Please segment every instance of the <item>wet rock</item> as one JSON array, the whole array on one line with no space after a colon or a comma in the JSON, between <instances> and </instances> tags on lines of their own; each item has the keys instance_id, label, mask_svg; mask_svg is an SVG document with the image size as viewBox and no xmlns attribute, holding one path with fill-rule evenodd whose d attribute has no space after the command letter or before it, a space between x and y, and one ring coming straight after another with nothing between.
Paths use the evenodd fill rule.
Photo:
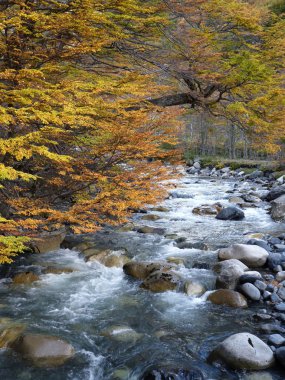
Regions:
<instances>
[{"instance_id":1,"label":"wet rock","mask_svg":"<svg viewBox=\"0 0 285 380\"><path fill-rule=\"evenodd\" d=\"M156 206L158 207L154 207L153 206L152 211L163 212L168 212L171 210L166 207L162 206Z\"/></svg>"},{"instance_id":2,"label":"wet rock","mask_svg":"<svg viewBox=\"0 0 285 380\"><path fill-rule=\"evenodd\" d=\"M285 185L283 185L275 188L270 191L265 198L268 201L272 201L276 199L285 194Z\"/></svg>"},{"instance_id":3,"label":"wet rock","mask_svg":"<svg viewBox=\"0 0 285 380\"><path fill-rule=\"evenodd\" d=\"M154 292L158 292L157 293L161 292L177 290L180 288L181 284L181 278L175 273L170 271L166 272L161 270L157 270L157 271L152 272L144 281L140 286L140 288Z\"/></svg>"},{"instance_id":4,"label":"wet rock","mask_svg":"<svg viewBox=\"0 0 285 380\"><path fill-rule=\"evenodd\" d=\"M275 361L273 353L269 346L256 336L245 332L232 335L226 339L215 348L209 358L210 361L220 360L232 368L240 370L259 370L269 368L273 366Z\"/></svg>"},{"instance_id":5,"label":"wet rock","mask_svg":"<svg viewBox=\"0 0 285 380\"><path fill-rule=\"evenodd\" d=\"M210 205L205 204L198 207L193 208L192 212L193 214L202 215L217 215L222 209L222 205L219 203L214 203L216 204Z\"/></svg>"},{"instance_id":6,"label":"wet rock","mask_svg":"<svg viewBox=\"0 0 285 380\"><path fill-rule=\"evenodd\" d=\"M270 251L269 256L267 262L267 267L268 265L269 269L273 270L278 266L281 264L282 260L282 255L279 253L273 252L275 253L271 252Z\"/></svg>"},{"instance_id":7,"label":"wet rock","mask_svg":"<svg viewBox=\"0 0 285 380\"><path fill-rule=\"evenodd\" d=\"M241 380L273 380L273 378L271 374L267 372L261 372L259 371L255 373L249 373L244 376Z\"/></svg>"},{"instance_id":8,"label":"wet rock","mask_svg":"<svg viewBox=\"0 0 285 380\"><path fill-rule=\"evenodd\" d=\"M135 342L139 340L143 336L142 334L137 332L132 328L128 326L111 326L102 332L101 335L108 337L117 341L126 342Z\"/></svg>"},{"instance_id":9,"label":"wet rock","mask_svg":"<svg viewBox=\"0 0 285 380\"><path fill-rule=\"evenodd\" d=\"M126 232L133 231L135 228L135 224L133 223L127 223L123 225L116 230L119 232Z\"/></svg>"},{"instance_id":10,"label":"wet rock","mask_svg":"<svg viewBox=\"0 0 285 380\"><path fill-rule=\"evenodd\" d=\"M65 229L59 229L61 230L50 232L44 233L33 239L31 245L33 249L36 253L45 253L50 251L54 251L59 249L66 235L66 233Z\"/></svg>"},{"instance_id":11,"label":"wet rock","mask_svg":"<svg viewBox=\"0 0 285 380\"><path fill-rule=\"evenodd\" d=\"M285 271L281 271L277 273L276 278L277 281L280 282L285 280Z\"/></svg>"},{"instance_id":12,"label":"wet rock","mask_svg":"<svg viewBox=\"0 0 285 380\"><path fill-rule=\"evenodd\" d=\"M173 256L169 257L168 256L167 261L168 263L172 263L178 265L184 265L185 263L185 259L181 257L174 256L172 257Z\"/></svg>"},{"instance_id":13,"label":"wet rock","mask_svg":"<svg viewBox=\"0 0 285 380\"><path fill-rule=\"evenodd\" d=\"M282 312L285 312L285 303L283 302L280 303L276 305L275 305L274 309L275 307L275 310Z\"/></svg>"},{"instance_id":14,"label":"wet rock","mask_svg":"<svg viewBox=\"0 0 285 380\"><path fill-rule=\"evenodd\" d=\"M173 191L170 193L170 197L173 198L189 199L193 198L193 195L191 194L181 192L177 191Z\"/></svg>"},{"instance_id":15,"label":"wet rock","mask_svg":"<svg viewBox=\"0 0 285 380\"><path fill-rule=\"evenodd\" d=\"M247 272L240 276L239 281L240 284L247 283L245 282L254 283L262 279L262 277L260 273L256 271L247 271Z\"/></svg>"},{"instance_id":16,"label":"wet rock","mask_svg":"<svg viewBox=\"0 0 285 380\"><path fill-rule=\"evenodd\" d=\"M177 368L179 369L165 368L155 368L153 369L147 370L140 378L140 380L173 380L177 379L190 380L204 380L204 377L201 371L197 369L183 369Z\"/></svg>"},{"instance_id":17,"label":"wet rock","mask_svg":"<svg viewBox=\"0 0 285 380\"><path fill-rule=\"evenodd\" d=\"M245 216L243 211L236 207L230 206L228 207L227 207L222 210L217 214L216 219L223 220L234 220L238 221L244 219Z\"/></svg>"},{"instance_id":18,"label":"wet rock","mask_svg":"<svg viewBox=\"0 0 285 380\"><path fill-rule=\"evenodd\" d=\"M254 301L259 301L261 297L261 295L259 289L254 286L254 285L250 283L246 283L240 286L240 288L241 292L248 298L249 298Z\"/></svg>"},{"instance_id":19,"label":"wet rock","mask_svg":"<svg viewBox=\"0 0 285 380\"><path fill-rule=\"evenodd\" d=\"M72 273L76 270L75 269L69 268L60 268L52 267L48 267L43 270L44 275L45 274L65 274Z\"/></svg>"},{"instance_id":20,"label":"wet rock","mask_svg":"<svg viewBox=\"0 0 285 380\"><path fill-rule=\"evenodd\" d=\"M268 252L272 251L271 250L270 246L269 246L265 240L259 239L255 238L257 239L252 239L248 240L246 244L249 245L256 245L263 248Z\"/></svg>"},{"instance_id":21,"label":"wet rock","mask_svg":"<svg viewBox=\"0 0 285 380\"><path fill-rule=\"evenodd\" d=\"M277 295L284 301L285 301L285 288L283 287L282 287L278 289Z\"/></svg>"},{"instance_id":22,"label":"wet rock","mask_svg":"<svg viewBox=\"0 0 285 380\"><path fill-rule=\"evenodd\" d=\"M258 289L263 292L266 290L267 284L265 282L258 280L257 279L254 283L254 286Z\"/></svg>"},{"instance_id":23,"label":"wet rock","mask_svg":"<svg viewBox=\"0 0 285 380\"><path fill-rule=\"evenodd\" d=\"M214 265L213 270L217 275L216 284L217 288L231 289L234 290L238 283L240 276L242 276L247 269L248 271L248 267L240 261L235 259L229 259L231 260L226 260L218 263Z\"/></svg>"},{"instance_id":24,"label":"wet rock","mask_svg":"<svg viewBox=\"0 0 285 380\"><path fill-rule=\"evenodd\" d=\"M67 342L57 337L45 335L33 334L28 334L20 337L12 346L15 351L19 353L26 359L30 360L34 365L42 367L53 367L61 365L65 363L69 359L74 356L75 351L73 347Z\"/></svg>"},{"instance_id":25,"label":"wet rock","mask_svg":"<svg viewBox=\"0 0 285 380\"><path fill-rule=\"evenodd\" d=\"M262 324L260 327L260 331L266 334L271 334L275 332L280 333L285 333L285 329L284 328L280 326L280 322L272 323Z\"/></svg>"},{"instance_id":26,"label":"wet rock","mask_svg":"<svg viewBox=\"0 0 285 380\"><path fill-rule=\"evenodd\" d=\"M34 273L32 272L26 272L24 273L20 273L14 276L13 279L13 284L18 285L28 285L36 281L40 281L40 277Z\"/></svg>"},{"instance_id":27,"label":"wet rock","mask_svg":"<svg viewBox=\"0 0 285 380\"><path fill-rule=\"evenodd\" d=\"M177 246L178 248L183 249L192 249L207 250L209 249L208 245L202 242L193 242L195 243L185 241L184 242L178 243Z\"/></svg>"},{"instance_id":28,"label":"wet rock","mask_svg":"<svg viewBox=\"0 0 285 380\"><path fill-rule=\"evenodd\" d=\"M268 340L268 344L271 345L278 347L276 346L282 346L285 342L285 338L279 334L273 334L269 336Z\"/></svg>"},{"instance_id":29,"label":"wet rock","mask_svg":"<svg viewBox=\"0 0 285 380\"><path fill-rule=\"evenodd\" d=\"M26 325L16 322L9 318L0 318L0 349L7 348L11 346L22 334L26 328Z\"/></svg>"},{"instance_id":30,"label":"wet rock","mask_svg":"<svg viewBox=\"0 0 285 380\"><path fill-rule=\"evenodd\" d=\"M153 234L164 235L166 231L166 230L162 228L158 228L146 226L136 229L138 233L147 234Z\"/></svg>"},{"instance_id":31,"label":"wet rock","mask_svg":"<svg viewBox=\"0 0 285 380\"><path fill-rule=\"evenodd\" d=\"M192 267L194 269L203 269L208 270L210 269L210 265L209 263L201 262L195 262Z\"/></svg>"},{"instance_id":32,"label":"wet rock","mask_svg":"<svg viewBox=\"0 0 285 380\"><path fill-rule=\"evenodd\" d=\"M230 199L229 197L229 201L230 203L239 204L243 204L245 202L243 198L239 197L231 197Z\"/></svg>"},{"instance_id":33,"label":"wet rock","mask_svg":"<svg viewBox=\"0 0 285 380\"><path fill-rule=\"evenodd\" d=\"M122 268L124 265L130 261L129 257L125 255L126 251L124 250L113 251L111 250L105 250L100 253L93 256L88 257L88 262L92 262L96 261L99 262L107 267L115 267Z\"/></svg>"},{"instance_id":34,"label":"wet rock","mask_svg":"<svg viewBox=\"0 0 285 380\"><path fill-rule=\"evenodd\" d=\"M285 347L279 347L281 348L277 348L276 353L275 351L276 358L278 362L281 366L285 368Z\"/></svg>"},{"instance_id":35,"label":"wet rock","mask_svg":"<svg viewBox=\"0 0 285 380\"><path fill-rule=\"evenodd\" d=\"M157 215L153 214L150 214L146 215L140 218L143 220L154 221L161 219L161 217Z\"/></svg>"},{"instance_id":36,"label":"wet rock","mask_svg":"<svg viewBox=\"0 0 285 380\"><path fill-rule=\"evenodd\" d=\"M253 315L253 319L257 320L258 321L269 321L273 319L273 316L272 316L268 314L258 313Z\"/></svg>"},{"instance_id":37,"label":"wet rock","mask_svg":"<svg viewBox=\"0 0 285 380\"><path fill-rule=\"evenodd\" d=\"M204 286L201 284L197 282L191 281L187 281L185 284L185 291L188 296L190 296L199 297L204 294L206 290Z\"/></svg>"},{"instance_id":38,"label":"wet rock","mask_svg":"<svg viewBox=\"0 0 285 380\"><path fill-rule=\"evenodd\" d=\"M273 220L278 221L284 221L285 219L285 194L284 194L271 202L271 216Z\"/></svg>"},{"instance_id":39,"label":"wet rock","mask_svg":"<svg viewBox=\"0 0 285 380\"><path fill-rule=\"evenodd\" d=\"M143 280L147 278L150 274L158 270L163 272L167 272L176 268L176 265L164 262L135 262L131 261L133 262L129 262L123 266L124 273L133 277L139 280Z\"/></svg>"},{"instance_id":40,"label":"wet rock","mask_svg":"<svg viewBox=\"0 0 285 380\"><path fill-rule=\"evenodd\" d=\"M226 305L231 307L235 307L246 308L247 306L247 301L245 297L241 294L240 293L233 290L225 289L221 289L213 292L207 297L207 300L210 301L215 304L220 305Z\"/></svg>"},{"instance_id":41,"label":"wet rock","mask_svg":"<svg viewBox=\"0 0 285 380\"><path fill-rule=\"evenodd\" d=\"M264 249L258 246L253 245L241 244L234 244L227 248L220 249L218 252L218 256L220 260L237 259L241 261L246 265L250 267L260 267L265 264L268 257L268 252Z\"/></svg>"},{"instance_id":42,"label":"wet rock","mask_svg":"<svg viewBox=\"0 0 285 380\"><path fill-rule=\"evenodd\" d=\"M278 303L282 301L282 299L275 293L274 293L270 295L270 299L272 303Z\"/></svg>"},{"instance_id":43,"label":"wet rock","mask_svg":"<svg viewBox=\"0 0 285 380\"><path fill-rule=\"evenodd\" d=\"M263 177L264 173L260 170L256 170L251 173L247 175L247 178L251 179L255 179L258 178Z\"/></svg>"}]
</instances>

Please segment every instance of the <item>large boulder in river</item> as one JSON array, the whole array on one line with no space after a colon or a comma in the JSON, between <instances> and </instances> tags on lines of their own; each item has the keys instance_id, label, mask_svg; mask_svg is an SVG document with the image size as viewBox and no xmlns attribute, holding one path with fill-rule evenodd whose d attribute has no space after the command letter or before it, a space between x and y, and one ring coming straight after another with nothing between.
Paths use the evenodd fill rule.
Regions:
<instances>
[{"instance_id":1,"label":"large boulder in river","mask_svg":"<svg viewBox=\"0 0 285 380\"><path fill-rule=\"evenodd\" d=\"M234 244L226 248L223 248L218 251L218 256L220 260L236 259L239 260L249 267L262 267L266 262L269 255L267 251L263 248L256 245L238 244Z\"/></svg>"},{"instance_id":2,"label":"large boulder in river","mask_svg":"<svg viewBox=\"0 0 285 380\"><path fill-rule=\"evenodd\" d=\"M206 291L205 287L203 285L196 281L192 281L190 280L186 282L184 287L185 293L189 296L194 297L198 297L204 294Z\"/></svg>"},{"instance_id":3,"label":"large boulder in river","mask_svg":"<svg viewBox=\"0 0 285 380\"><path fill-rule=\"evenodd\" d=\"M30 360L34 365L42 367L53 367L61 365L65 363L69 359L74 356L75 351L72 345L65 341L57 337L45 335L35 334L28 334L20 337L12 346L15 351L19 353L26 359Z\"/></svg>"},{"instance_id":4,"label":"large boulder in river","mask_svg":"<svg viewBox=\"0 0 285 380\"><path fill-rule=\"evenodd\" d=\"M159 270L152 272L144 281L140 286L143 289L150 290L150 291L158 293L168 291L179 290L182 284L181 278L175 273L171 271L166 272L162 270Z\"/></svg>"},{"instance_id":5,"label":"large boulder in river","mask_svg":"<svg viewBox=\"0 0 285 380\"><path fill-rule=\"evenodd\" d=\"M9 318L0 318L0 349L9 347L21 336L24 331L26 327L24 324L19 324L21 323L15 322Z\"/></svg>"},{"instance_id":6,"label":"large boulder in river","mask_svg":"<svg viewBox=\"0 0 285 380\"><path fill-rule=\"evenodd\" d=\"M39 253L45 253L50 251L54 251L60 249L61 244L63 241L66 235L66 231L65 229L61 229L57 231L47 232L42 234L32 240L31 245L34 252Z\"/></svg>"},{"instance_id":7,"label":"large boulder in river","mask_svg":"<svg viewBox=\"0 0 285 380\"><path fill-rule=\"evenodd\" d=\"M244 308L248 307L246 298L241 294L240 293L233 290L225 289L222 289L214 291L208 295L207 300L217 305L224 305L237 308Z\"/></svg>"},{"instance_id":8,"label":"large boulder in river","mask_svg":"<svg viewBox=\"0 0 285 380\"><path fill-rule=\"evenodd\" d=\"M273 188L265 197L265 200L270 201L272 201L276 199L285 194L285 185L284 185Z\"/></svg>"},{"instance_id":9,"label":"large boulder in river","mask_svg":"<svg viewBox=\"0 0 285 380\"><path fill-rule=\"evenodd\" d=\"M271 208L271 216L273 220L278 221L284 221L285 219L285 194L284 194L271 202L272 207Z\"/></svg>"},{"instance_id":10,"label":"large boulder in river","mask_svg":"<svg viewBox=\"0 0 285 380\"><path fill-rule=\"evenodd\" d=\"M159 270L164 272L168 272L176 267L176 265L167 263L165 262L135 262L131 261L133 262L129 262L123 266L123 270L125 274L129 275L139 280L143 280L147 278L151 273Z\"/></svg>"},{"instance_id":11,"label":"large boulder in river","mask_svg":"<svg viewBox=\"0 0 285 380\"><path fill-rule=\"evenodd\" d=\"M232 206L228 206L230 207L227 207L222 210L217 214L216 219L223 220L234 220L238 221L244 219L245 216L243 211L237 207Z\"/></svg>"},{"instance_id":12,"label":"large boulder in river","mask_svg":"<svg viewBox=\"0 0 285 380\"><path fill-rule=\"evenodd\" d=\"M213 270L217 274L216 285L217 288L230 289L234 290L238 284L240 276L242 276L249 268L244 264L240 261L236 259L230 259L218 263L214 265Z\"/></svg>"},{"instance_id":13,"label":"large boulder in river","mask_svg":"<svg viewBox=\"0 0 285 380\"><path fill-rule=\"evenodd\" d=\"M220 360L232 368L240 370L259 370L268 368L274 365L275 362L273 353L269 346L256 336L246 332L232 335L219 344L210 355L209 360L212 361Z\"/></svg>"}]
</instances>

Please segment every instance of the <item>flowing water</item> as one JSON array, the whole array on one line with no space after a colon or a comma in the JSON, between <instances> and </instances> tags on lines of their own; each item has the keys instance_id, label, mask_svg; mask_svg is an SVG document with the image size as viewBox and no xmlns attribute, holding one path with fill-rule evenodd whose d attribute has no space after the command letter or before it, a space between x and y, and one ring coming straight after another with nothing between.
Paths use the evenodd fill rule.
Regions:
<instances>
[{"instance_id":1,"label":"flowing water","mask_svg":"<svg viewBox=\"0 0 285 380\"><path fill-rule=\"evenodd\" d=\"M246 379L246 375L217 368L206 363L207 355L216 344L232 333L246 331L257 333L258 326L251 320L252 310L239 310L213 305L201 298L192 298L182 293L170 292L156 294L140 289L138 282L129 278L118 268L107 268L95 262L87 263L75 251L64 249L34 257L23 261L26 271L48 265L72 268L76 270L72 273L58 275L52 274L42 275L40 281L28 287L23 286L13 287L4 279L0 285L0 303L4 305L0 310L0 316L13 318L27 324L29 331L59 336L70 342L76 348L76 357L57 369L42 369L34 367L9 350L0 350L0 378L4 380L64 380L139 379L143 372L152 366L193 367L200 368L207 379ZM176 198L168 199L162 204L170 210L166 212L151 211L162 218L154 222L141 220L142 214L135 214L134 219L135 225L145 225L165 228L168 237L151 234L140 234L134 231L126 232L104 231L97 237L115 249L124 247L135 260L164 260L171 256L184 257L186 264L178 268L184 277L197 279L209 289L213 289L215 279L211 270L191 268L196 263L211 263L217 260L216 248L236 242L246 242L245 234L249 232L272 233L281 229L281 225L273 222L264 208L249 208L245 210L246 218L242 221L220 221L211 216L201 216L192 214L193 207L206 203L220 202L227 204L227 191L233 189L234 182L186 176L177 181ZM209 247L208 252L195 249L178 249L171 238L171 234L185 237L192 242L205 242ZM106 333L115 326L120 327L110 337ZM273 370L272 375L275 380L285 378Z\"/></svg>"}]
</instances>

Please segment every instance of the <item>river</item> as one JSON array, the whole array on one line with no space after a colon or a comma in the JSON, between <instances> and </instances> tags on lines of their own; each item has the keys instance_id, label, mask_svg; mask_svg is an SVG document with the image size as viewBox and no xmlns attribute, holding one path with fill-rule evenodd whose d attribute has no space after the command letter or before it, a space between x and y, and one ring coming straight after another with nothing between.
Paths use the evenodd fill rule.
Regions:
<instances>
[{"instance_id":1,"label":"river","mask_svg":"<svg viewBox=\"0 0 285 380\"><path fill-rule=\"evenodd\" d=\"M143 372L152 366L195 367L201 369L206 379L247 379L247 375L215 367L206 363L207 355L216 344L232 333L246 331L255 333L262 338L251 316L253 308L242 310L213 305L201 298L192 298L182 293L168 292L155 294L139 288L139 283L127 277L120 268L108 268L96 262L88 263L74 251L65 249L46 254L34 255L22 263L26 270L37 270L47 265L76 269L73 273L41 275L41 280L28 287L24 286L12 287L5 278L0 285L0 315L26 323L29 331L59 336L70 342L76 348L76 356L62 367L51 369L43 369L34 367L9 350L1 350L0 355L0 378L4 380L97 380L120 379L139 380ZM133 218L135 225L160 227L166 230L166 237L154 234L140 234L134 231L124 232L106 231L97 235L115 249L126 248L131 256L138 260L164 260L171 256L184 257L185 265L178 268L184 277L197 279L209 289L213 289L215 280L212 270L191 268L199 263L202 267L217 260L216 250L220 247L247 240L246 234L254 232L269 233L280 231L282 226L272 221L265 208L246 208L244 221L220 221L211 216L199 216L192 213L193 207L206 203L210 204L219 201L225 204L236 182L185 175L177 181L176 197L165 200L162 204L169 212L149 211L162 218L153 222L140 219L145 214L135 214ZM173 234L194 242L203 242L209 246L209 250L180 249L174 245ZM122 329L132 328L132 334L106 334L114 325ZM275 380L282 380L283 376L274 370L270 372Z\"/></svg>"}]
</instances>

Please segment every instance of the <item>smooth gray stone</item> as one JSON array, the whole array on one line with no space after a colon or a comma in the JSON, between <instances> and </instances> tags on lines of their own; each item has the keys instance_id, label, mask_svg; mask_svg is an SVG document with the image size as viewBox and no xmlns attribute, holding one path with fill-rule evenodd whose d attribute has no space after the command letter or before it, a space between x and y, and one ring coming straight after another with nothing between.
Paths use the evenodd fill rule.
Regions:
<instances>
[{"instance_id":1,"label":"smooth gray stone","mask_svg":"<svg viewBox=\"0 0 285 380\"><path fill-rule=\"evenodd\" d=\"M283 312L285 312L285 303L283 302L281 303L280 303L276 305L275 305L274 309L275 307L275 310Z\"/></svg>"},{"instance_id":2,"label":"smooth gray stone","mask_svg":"<svg viewBox=\"0 0 285 380\"><path fill-rule=\"evenodd\" d=\"M258 280L256 281L255 281L253 285L257 288L262 291L266 291L265 290L267 286L267 284L262 281Z\"/></svg>"},{"instance_id":3,"label":"smooth gray stone","mask_svg":"<svg viewBox=\"0 0 285 380\"><path fill-rule=\"evenodd\" d=\"M268 344L271 345L276 346L274 347L278 346L282 346L285 342L285 338L282 335L278 334L273 334L269 336L268 340Z\"/></svg>"},{"instance_id":4,"label":"smooth gray stone","mask_svg":"<svg viewBox=\"0 0 285 380\"><path fill-rule=\"evenodd\" d=\"M261 293L260 293L259 289L256 288L253 284L249 283L246 283L242 285L241 284L240 288L243 294L247 296L249 298L254 301L259 301L261 297Z\"/></svg>"}]
</instances>

